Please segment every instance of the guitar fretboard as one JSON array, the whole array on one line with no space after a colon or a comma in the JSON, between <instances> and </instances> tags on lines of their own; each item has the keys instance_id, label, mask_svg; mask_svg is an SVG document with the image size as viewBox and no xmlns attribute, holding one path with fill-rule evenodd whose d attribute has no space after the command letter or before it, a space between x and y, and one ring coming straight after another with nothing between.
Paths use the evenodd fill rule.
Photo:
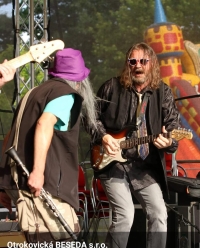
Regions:
<instances>
[{"instance_id":1,"label":"guitar fretboard","mask_svg":"<svg viewBox=\"0 0 200 248\"><path fill-rule=\"evenodd\" d=\"M120 144L120 148L123 149L128 149L134 147L135 145L139 145L147 143L153 142L154 139L158 137L158 135L148 135L148 136L136 138L131 138L124 141L121 141ZM171 132L167 132L169 133L163 133L162 135L166 138L170 138L171 136Z\"/></svg>"}]
</instances>

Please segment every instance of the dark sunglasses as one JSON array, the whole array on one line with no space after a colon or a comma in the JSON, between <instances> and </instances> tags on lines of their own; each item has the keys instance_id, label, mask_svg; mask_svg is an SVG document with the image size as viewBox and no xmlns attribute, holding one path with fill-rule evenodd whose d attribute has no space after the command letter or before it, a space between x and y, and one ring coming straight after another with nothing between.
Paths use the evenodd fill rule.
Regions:
<instances>
[{"instance_id":1,"label":"dark sunglasses","mask_svg":"<svg viewBox=\"0 0 200 248\"><path fill-rule=\"evenodd\" d=\"M138 60L134 58L130 58L132 59L128 59L129 63L131 66L134 66L138 63L136 62L140 62L141 65L146 65L149 60L150 59L138 59Z\"/></svg>"}]
</instances>

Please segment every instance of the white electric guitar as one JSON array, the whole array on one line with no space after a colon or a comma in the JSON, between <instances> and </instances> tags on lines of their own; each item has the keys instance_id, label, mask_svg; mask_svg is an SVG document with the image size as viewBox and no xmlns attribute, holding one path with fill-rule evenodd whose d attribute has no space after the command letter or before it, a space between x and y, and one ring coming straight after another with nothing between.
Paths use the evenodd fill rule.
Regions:
<instances>
[{"instance_id":1,"label":"white electric guitar","mask_svg":"<svg viewBox=\"0 0 200 248\"><path fill-rule=\"evenodd\" d=\"M134 146L152 142L159 135L151 135L143 137L137 138L127 138L128 129L124 129L118 133L112 133L106 132L109 134L119 142L120 148L116 156L112 157L107 154L106 153L104 148L103 145L94 144L91 150L91 163L92 167L95 171L99 171L112 164L113 161L124 162L127 160L123 158L122 154L122 150L125 149L129 149L134 147ZM193 136L191 131L187 131L186 129L180 129L175 129L172 131L167 133L163 133L162 135L167 138L172 138L178 141L179 140L184 139L182 138L192 139Z\"/></svg>"},{"instance_id":2,"label":"white electric guitar","mask_svg":"<svg viewBox=\"0 0 200 248\"><path fill-rule=\"evenodd\" d=\"M44 43L31 46L29 52L26 53L8 61L6 63L15 68L19 68L19 67L32 61L33 62L41 63L39 62L41 62L51 54L57 50L62 50L64 47L64 42L60 40L51 40L53 41L46 42Z\"/></svg>"}]
</instances>

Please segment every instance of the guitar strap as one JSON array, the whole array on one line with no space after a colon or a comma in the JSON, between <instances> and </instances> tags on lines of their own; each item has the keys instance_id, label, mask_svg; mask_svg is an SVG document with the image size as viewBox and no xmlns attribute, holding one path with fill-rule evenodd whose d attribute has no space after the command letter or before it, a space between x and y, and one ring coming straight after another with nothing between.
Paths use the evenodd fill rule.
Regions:
<instances>
[{"instance_id":1,"label":"guitar strap","mask_svg":"<svg viewBox=\"0 0 200 248\"><path fill-rule=\"evenodd\" d=\"M145 115L147 105L149 97L149 95L147 92L144 96L143 102L142 99L142 94L138 93L137 92L138 97L138 101L137 116L136 126L138 127L138 137L143 137L147 136L147 131ZM139 145L138 146L138 153L143 160L146 158L149 153L149 147L148 143L143 144Z\"/></svg>"}]
</instances>

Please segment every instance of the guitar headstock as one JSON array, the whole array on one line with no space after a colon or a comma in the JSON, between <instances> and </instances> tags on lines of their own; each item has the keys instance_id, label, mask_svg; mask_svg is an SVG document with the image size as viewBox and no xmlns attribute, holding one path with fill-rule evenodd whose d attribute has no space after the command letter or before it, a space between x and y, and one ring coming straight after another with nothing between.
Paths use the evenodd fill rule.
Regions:
<instances>
[{"instance_id":1,"label":"guitar headstock","mask_svg":"<svg viewBox=\"0 0 200 248\"><path fill-rule=\"evenodd\" d=\"M31 56L33 57L33 61L40 63L41 62L51 54L57 50L62 50L64 47L64 42L60 40L55 40L47 42L40 44L31 46L30 49Z\"/></svg>"},{"instance_id":2,"label":"guitar headstock","mask_svg":"<svg viewBox=\"0 0 200 248\"><path fill-rule=\"evenodd\" d=\"M176 139L177 141L182 139L184 138L188 139L192 139L193 135L191 131L192 130L187 130L183 128L178 128L180 129L175 129L171 132L172 136L172 138Z\"/></svg>"}]
</instances>

